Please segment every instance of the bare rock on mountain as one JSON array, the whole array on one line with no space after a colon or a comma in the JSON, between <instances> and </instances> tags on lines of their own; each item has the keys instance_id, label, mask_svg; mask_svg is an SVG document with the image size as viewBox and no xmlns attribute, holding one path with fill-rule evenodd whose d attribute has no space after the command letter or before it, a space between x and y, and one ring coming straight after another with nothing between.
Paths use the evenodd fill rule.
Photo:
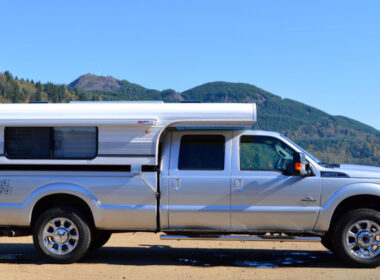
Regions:
<instances>
[{"instance_id":1,"label":"bare rock on mountain","mask_svg":"<svg viewBox=\"0 0 380 280\"><path fill-rule=\"evenodd\" d=\"M98 76L91 74L86 74L81 76L77 79L68 85L70 86L70 87L86 91L91 91L95 90L104 91L115 91L119 90L121 86L119 81L113 77L111 76Z\"/></svg>"}]
</instances>

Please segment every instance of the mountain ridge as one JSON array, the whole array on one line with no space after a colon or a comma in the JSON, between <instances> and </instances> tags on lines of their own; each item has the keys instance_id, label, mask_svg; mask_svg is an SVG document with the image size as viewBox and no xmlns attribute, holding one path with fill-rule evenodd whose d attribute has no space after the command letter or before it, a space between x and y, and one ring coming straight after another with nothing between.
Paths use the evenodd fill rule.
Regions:
<instances>
[{"instance_id":1,"label":"mountain ridge","mask_svg":"<svg viewBox=\"0 0 380 280\"><path fill-rule=\"evenodd\" d=\"M149 89L137 84L132 83L126 80L119 80L109 76L98 76L91 74L85 74L67 85L56 85L52 83L43 83L20 79L15 79L9 72L0 75L0 102L27 102L34 101L67 102L74 100L93 101L132 100L162 100L166 102L180 102L184 100L198 100L202 102L245 102L256 103L258 108L258 122L254 125L254 129L260 129L276 131L280 132L299 143L303 147L326 162L347 163L356 163L380 166L380 131L368 125L344 116L334 116L312 106L288 98L284 98L247 83L232 83L220 81L206 83L181 92L171 89L161 90Z\"/></svg>"}]
</instances>

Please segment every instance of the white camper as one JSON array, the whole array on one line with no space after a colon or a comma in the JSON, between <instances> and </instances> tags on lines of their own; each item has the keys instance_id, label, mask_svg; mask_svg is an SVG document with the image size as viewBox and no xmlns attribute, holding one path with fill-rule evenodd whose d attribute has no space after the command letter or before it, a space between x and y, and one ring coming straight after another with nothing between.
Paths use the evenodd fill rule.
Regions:
<instances>
[{"instance_id":1,"label":"white camper","mask_svg":"<svg viewBox=\"0 0 380 280\"><path fill-rule=\"evenodd\" d=\"M13 164L28 163L28 159L20 160L8 160L4 152L4 139L3 135L5 127L96 127L98 135L98 146L97 155L89 162L76 160L74 164L125 164L158 165L158 147L161 134L170 127L205 128L216 129L251 128L256 120L256 104L250 104L212 103L214 104L189 103L137 102L76 102L68 104L0 104L0 156L0 163ZM72 164L72 161L53 160L33 160L33 164Z\"/></svg>"}]
</instances>

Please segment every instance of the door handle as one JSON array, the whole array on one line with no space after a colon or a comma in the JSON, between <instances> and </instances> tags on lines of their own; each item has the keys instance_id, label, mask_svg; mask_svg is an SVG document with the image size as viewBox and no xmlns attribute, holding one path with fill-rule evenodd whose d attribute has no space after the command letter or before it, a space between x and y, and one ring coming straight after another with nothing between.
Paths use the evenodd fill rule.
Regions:
<instances>
[{"instance_id":1,"label":"door handle","mask_svg":"<svg viewBox=\"0 0 380 280\"><path fill-rule=\"evenodd\" d=\"M242 191L243 187L243 179L235 179L233 185L233 190L236 191Z\"/></svg>"},{"instance_id":2,"label":"door handle","mask_svg":"<svg viewBox=\"0 0 380 280\"><path fill-rule=\"evenodd\" d=\"M303 202L316 202L316 198L315 200L314 198L310 196L307 196L302 199L300 200Z\"/></svg>"},{"instance_id":3,"label":"door handle","mask_svg":"<svg viewBox=\"0 0 380 280\"><path fill-rule=\"evenodd\" d=\"M172 189L176 190L180 190L181 186L181 182L180 178L174 178L172 179L171 180L171 185Z\"/></svg>"}]
</instances>

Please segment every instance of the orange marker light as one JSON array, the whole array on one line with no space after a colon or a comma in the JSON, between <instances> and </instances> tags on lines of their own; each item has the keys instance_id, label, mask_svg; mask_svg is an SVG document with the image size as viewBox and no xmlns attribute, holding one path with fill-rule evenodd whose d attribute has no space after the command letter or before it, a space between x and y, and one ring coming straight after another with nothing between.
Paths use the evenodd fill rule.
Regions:
<instances>
[{"instance_id":1,"label":"orange marker light","mask_svg":"<svg viewBox=\"0 0 380 280\"><path fill-rule=\"evenodd\" d=\"M302 169L302 163L300 162L296 162L294 168L296 171L301 171Z\"/></svg>"},{"instance_id":2,"label":"orange marker light","mask_svg":"<svg viewBox=\"0 0 380 280\"><path fill-rule=\"evenodd\" d=\"M146 134L149 134L150 132L150 130L146 130Z\"/></svg>"}]
</instances>

